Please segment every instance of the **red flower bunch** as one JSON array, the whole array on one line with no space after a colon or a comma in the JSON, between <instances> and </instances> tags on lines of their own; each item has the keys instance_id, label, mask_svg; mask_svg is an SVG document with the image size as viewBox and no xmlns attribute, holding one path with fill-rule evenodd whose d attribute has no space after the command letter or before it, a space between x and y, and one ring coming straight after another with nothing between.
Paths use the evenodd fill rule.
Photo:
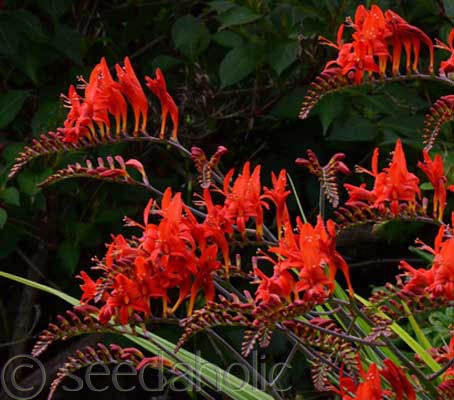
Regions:
<instances>
[{"instance_id":1,"label":"red flower bunch","mask_svg":"<svg viewBox=\"0 0 454 400\"><path fill-rule=\"evenodd\" d=\"M359 187L349 184L344 185L348 192L349 198L345 205L359 206L368 205L383 210L385 206L389 204L394 215L399 214L399 206L401 202L406 202L410 209L414 208L416 203L416 197L420 197L419 180L414 174L408 171L405 156L400 139L396 143L392 160L388 167L384 168L382 172L378 172L378 164L379 148L375 149L372 159L372 172L361 168L357 168L358 171L367 173L375 178L374 186L372 190L367 190L365 184L361 184Z\"/></svg>"},{"instance_id":2,"label":"red flower bunch","mask_svg":"<svg viewBox=\"0 0 454 400\"><path fill-rule=\"evenodd\" d=\"M126 324L134 311L148 316L151 314L150 299L162 299L163 316L174 312L189 295L188 314L191 314L198 292L202 290L207 301L213 300L215 292L212 273L223 266L218 259L219 248L224 247L221 238L223 234L221 227L214 227L208 219L204 223L198 224L191 212L184 204L179 193L172 195L171 190L167 189L163 196L160 208L154 200L150 200L144 212L144 220L143 225L128 219L128 224L139 228L142 232L142 236L127 241L121 234L117 236L109 246L105 257L96 268L102 270L103 276L95 282L83 271L79 277L85 282L80 286L83 292L81 301L85 302L92 301L104 303L99 314L101 322L106 323L114 316L122 324ZM159 217L159 223L149 223L150 214ZM170 292L178 290L178 295L174 301Z\"/></svg>"},{"instance_id":3,"label":"red flower bunch","mask_svg":"<svg viewBox=\"0 0 454 400\"><path fill-rule=\"evenodd\" d=\"M401 268L405 270L405 275L410 278L402 290L407 293L422 294L426 293L435 298L441 298L454 301L454 230L446 228L444 225L440 227L438 234L435 239L433 248L419 241L416 241L421 245L421 249L430 252L434 257L432 266L428 269L415 269L407 261L401 261ZM454 223L454 212L452 216Z\"/></svg>"},{"instance_id":4,"label":"red flower bunch","mask_svg":"<svg viewBox=\"0 0 454 400\"><path fill-rule=\"evenodd\" d=\"M353 379L344 375L343 367L341 370L339 381L339 388L332 387L333 391L342 397L342 400L382 400L386 399L405 400L416 400L416 394L411 384L402 369L394 364L391 360L387 359L383 361L384 367L380 370L375 363L370 364L368 371L365 372L358 357L358 363L362 382L357 382ZM383 388L381 378L385 379L391 387L393 391Z\"/></svg>"},{"instance_id":5,"label":"red flower bunch","mask_svg":"<svg viewBox=\"0 0 454 400\"><path fill-rule=\"evenodd\" d=\"M421 41L428 47L430 54L430 60L429 71L433 71L433 45L431 39L422 31L409 23L389 9L384 13L377 5L373 5L369 11L361 4L357 9L353 21L348 19L346 25L354 29L351 42L345 44L342 40L345 25L343 24L339 27L336 44L322 37L322 43L338 49L338 56L336 60L331 61L326 64L324 71L330 74L346 76L356 83L361 83L365 73L372 75L378 73L381 77L385 76L389 60L392 64L392 75L398 75L403 47L406 55L406 73L417 72L418 68ZM392 55L388 50L392 46Z\"/></svg>"},{"instance_id":6,"label":"red flower bunch","mask_svg":"<svg viewBox=\"0 0 454 400\"><path fill-rule=\"evenodd\" d=\"M290 192L286 188L286 170L281 171L278 178L272 175L273 187L262 193L259 165L250 174L250 164L246 162L240 175L230 184L234 173L233 169L225 176L223 190L214 186L210 189L205 189L199 203L207 209L203 222L199 222L191 209L184 204L179 193L172 195L170 188L165 191L160 206L152 199L145 208L143 225L128 219L128 225L139 228L143 233L140 237L127 240L121 235L116 236L109 246L106 255L96 268L103 272L103 276L94 281L83 270L79 277L83 280L81 301L86 303L91 301L103 303L99 313L100 320L106 324L113 316L122 324L126 324L134 312L146 316L151 315L150 300L161 299L163 316L175 312L185 299L189 297L188 314L192 313L197 294L202 290L207 301L214 300L215 290L213 273L223 266L228 276L230 264L228 237L233 235L234 225L244 240L246 236L246 225L250 219L254 219L258 238L262 237L264 208L268 208L267 199L276 205L276 218L278 227L288 222L286 199ZM329 223L329 234L319 221L316 234L323 234L320 244L325 250L319 264L324 260L331 263L330 270L338 265L344 270L343 260L334 249L332 239L334 227ZM221 193L224 197L222 204L215 204L211 195ZM159 217L159 223L149 223L150 215ZM324 278L323 283L332 287L332 279ZM297 291L307 290L300 282Z\"/></svg>"},{"instance_id":7,"label":"red flower bunch","mask_svg":"<svg viewBox=\"0 0 454 400\"><path fill-rule=\"evenodd\" d=\"M351 296L353 292L350 280L348 266L343 258L337 251L335 247L336 233L334 221L328 220L326 226L319 215L316 226L297 220L297 233L294 233L293 229L289 222L286 223L283 236L276 247L272 247L268 250L277 256L277 260L265 254L258 258L270 261L273 265L273 275L269 278L255 265L254 270L259 285L256 292L256 301L267 302L273 297L290 302L292 294L295 300L300 299L316 303L323 303L334 290L334 279L338 268L342 271L347 282Z\"/></svg>"},{"instance_id":8,"label":"red flower bunch","mask_svg":"<svg viewBox=\"0 0 454 400\"><path fill-rule=\"evenodd\" d=\"M63 95L66 107L70 108L63 127L57 130L63 134L63 141L73 143L85 137L92 141L96 136L96 127L100 131L101 138L110 133L110 115L115 121L116 127L115 132L117 136L126 131L128 102L131 106L134 116L134 134L146 130L147 124L148 101L128 57L124 61L124 68L117 63L115 67L118 80L114 80L111 74L105 58L101 59L100 63L95 66L90 75L88 82L79 77L81 84L77 87L84 90L84 96L79 95L75 87L71 84L68 95ZM160 136L163 138L168 112L170 112L174 126L172 137L176 141L178 125L178 110L174 101L167 91L164 78L159 68L156 72L158 77L156 81L146 76L148 86L160 100L162 109L162 122Z\"/></svg>"}]
</instances>

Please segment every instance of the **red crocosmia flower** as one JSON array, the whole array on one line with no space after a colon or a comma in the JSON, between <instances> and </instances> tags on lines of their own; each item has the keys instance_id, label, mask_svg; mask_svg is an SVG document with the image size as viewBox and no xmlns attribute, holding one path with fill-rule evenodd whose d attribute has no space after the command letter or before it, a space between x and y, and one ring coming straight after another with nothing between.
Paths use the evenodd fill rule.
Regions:
<instances>
[{"instance_id":1,"label":"red crocosmia flower","mask_svg":"<svg viewBox=\"0 0 454 400\"><path fill-rule=\"evenodd\" d=\"M393 61L393 68L392 66L393 75L397 75L399 72L399 68L401 57L402 47L403 45L406 55L406 69L408 74L412 69L416 74L418 71L419 55L421 42L425 43L429 49L430 55L429 72L433 73L434 53L434 47L430 38L422 31L418 28L410 24L397 14L390 10L385 11L385 18L388 28L392 34L390 41L393 48L393 53L392 57ZM411 67L412 50L413 52L413 64Z\"/></svg>"},{"instance_id":2,"label":"red crocosmia flower","mask_svg":"<svg viewBox=\"0 0 454 400\"><path fill-rule=\"evenodd\" d=\"M320 216L315 227L308 223L304 223L299 219L297 219L298 234L294 234L290 223L285 223L284 235L279 241L279 245L268 250L279 257L279 263L274 266L281 271L288 270L294 270L298 275L295 288L295 293L303 293L304 299L321 303L334 291L334 278L337 270L341 269L347 281L350 294L353 295L353 290L351 286L347 264L335 248L335 224L329 220L327 230Z\"/></svg>"},{"instance_id":3,"label":"red crocosmia flower","mask_svg":"<svg viewBox=\"0 0 454 400\"><path fill-rule=\"evenodd\" d=\"M215 288L212 275L214 271L220 268L221 264L217 259L217 254L218 250L216 245L212 245L203 249L202 253L199 258L197 264L197 270L194 281L192 285L190 298L188 306L188 315L192 315L195 300L199 290L202 289L205 296L206 302L214 300L215 292Z\"/></svg>"},{"instance_id":4,"label":"red crocosmia flower","mask_svg":"<svg viewBox=\"0 0 454 400\"><path fill-rule=\"evenodd\" d=\"M295 280L290 272L285 270L281 271L277 268L274 269L273 276L269 277L262 272L257 266L254 266L254 274L257 278L253 283L258 284L255 297L256 302L261 302L268 303L273 296L291 302L291 295L295 288Z\"/></svg>"},{"instance_id":5,"label":"red crocosmia flower","mask_svg":"<svg viewBox=\"0 0 454 400\"><path fill-rule=\"evenodd\" d=\"M156 68L156 79L153 79L147 76L145 77L147 86L158 98L161 104L162 114L161 119L161 123L160 138L163 139L164 137L166 123L168 114L170 114L173 124L172 139L177 140L177 135L179 120L179 116L178 109L174 100L167 91L166 82L163 74L160 68Z\"/></svg>"},{"instance_id":6,"label":"red crocosmia flower","mask_svg":"<svg viewBox=\"0 0 454 400\"><path fill-rule=\"evenodd\" d=\"M357 388L357 385L354 379L344 375L344 365L342 364L340 369L339 378L339 386L338 388L332 385L330 386L330 390L341 396L342 400L348 400L355 399L349 395L354 394Z\"/></svg>"},{"instance_id":7,"label":"red crocosmia flower","mask_svg":"<svg viewBox=\"0 0 454 400\"><path fill-rule=\"evenodd\" d=\"M116 123L116 134L126 131L127 115L127 104L117 84L113 79L105 58L103 57L100 63L100 78L102 82L102 96L104 96L108 112L113 115Z\"/></svg>"},{"instance_id":8,"label":"red crocosmia flower","mask_svg":"<svg viewBox=\"0 0 454 400\"><path fill-rule=\"evenodd\" d=\"M107 318L114 312L117 317L119 322L124 325L128 323L129 317L132 311L137 311L142 312L147 315L150 313L149 301L141 296L137 283L122 274L115 275L113 286L113 290L107 300L106 305L100 310L100 317ZM109 321L104 319L104 323Z\"/></svg>"},{"instance_id":9,"label":"red crocosmia flower","mask_svg":"<svg viewBox=\"0 0 454 400\"><path fill-rule=\"evenodd\" d=\"M400 263L400 268L406 271L404 274L412 278L404 285L403 292L407 293L411 295L422 295L426 291L428 287L432 285L434 281L434 275L433 270L419 269L415 269L407 262L403 260Z\"/></svg>"},{"instance_id":10,"label":"red crocosmia flower","mask_svg":"<svg viewBox=\"0 0 454 400\"><path fill-rule=\"evenodd\" d=\"M344 376L342 367L339 382L339 388L331 387L331 390L338 394L342 397L342 400L383 400L385 392L381 389L381 382L379 370L376 364L372 363L369 367L367 374L362 367L360 360L358 358L358 362L360 370L360 375L363 381L358 384L351 378Z\"/></svg>"},{"instance_id":11,"label":"red crocosmia flower","mask_svg":"<svg viewBox=\"0 0 454 400\"><path fill-rule=\"evenodd\" d=\"M429 252L434 255L433 263L431 268L427 270L423 269L415 269L404 261L401 261L401 267L407 271L406 275L410 278L402 290L406 292L421 294L426 292L433 297L444 298L448 300L454 300L454 238L451 236L445 239L446 226L441 226L438 234L435 239L433 248L419 241L417 242L421 245L421 249Z\"/></svg>"},{"instance_id":12,"label":"red crocosmia flower","mask_svg":"<svg viewBox=\"0 0 454 400\"><path fill-rule=\"evenodd\" d=\"M447 189L454 192L454 186L447 186L447 178L444 173L443 160L439 154L436 155L432 161L427 151L423 151L424 162L418 162L418 166L426 175L432 185L434 190L433 203L433 209L434 217L441 221L443 217L444 210L446 205Z\"/></svg>"},{"instance_id":13,"label":"red crocosmia flower","mask_svg":"<svg viewBox=\"0 0 454 400\"><path fill-rule=\"evenodd\" d=\"M447 77L454 72L454 29L452 29L449 35L448 41L448 45L444 44L444 43L437 39L436 38L436 43L435 47L445 50L451 53L450 58L445 61L441 61L439 71L440 75Z\"/></svg>"},{"instance_id":14,"label":"red crocosmia flower","mask_svg":"<svg viewBox=\"0 0 454 400\"><path fill-rule=\"evenodd\" d=\"M63 141L69 143L76 143L82 133L85 133L86 129L85 127L80 128L80 126L76 127L76 123L79 118L81 114L81 98L79 94L78 94L74 85L70 85L68 95L61 94L64 101L64 106L69 109L63 128L58 128L59 133L60 132L64 134Z\"/></svg>"},{"instance_id":15,"label":"red crocosmia flower","mask_svg":"<svg viewBox=\"0 0 454 400\"><path fill-rule=\"evenodd\" d=\"M83 303L91 301L95 296L96 295L97 287L96 282L92 280L88 274L84 271L81 271L77 278L81 279L84 283L80 285L80 287L83 293L80 300L82 304Z\"/></svg>"},{"instance_id":16,"label":"red crocosmia flower","mask_svg":"<svg viewBox=\"0 0 454 400\"><path fill-rule=\"evenodd\" d=\"M331 283L334 287L335 276L339 268L343 274L346 281L350 296L353 297L354 293L349 274L349 268L345 260L336 249L336 228L335 224L332 220L328 220L326 224L326 230L324 229L321 217L319 215L318 224L323 228L321 238L321 249L326 252L329 270L329 278Z\"/></svg>"},{"instance_id":17,"label":"red crocosmia flower","mask_svg":"<svg viewBox=\"0 0 454 400\"><path fill-rule=\"evenodd\" d=\"M189 219L192 224L192 231L195 236L197 236L202 248L206 247L210 243L215 243L221 251L223 257L226 274L228 277L229 271L230 263L229 247L226 235L231 235L233 232L233 223L225 216L225 208L220 205L215 205L212 200L211 194L209 190L205 189L203 193L203 199L201 203L206 207L207 215L202 224L199 224L192 214L188 214Z\"/></svg>"},{"instance_id":18,"label":"red crocosmia flower","mask_svg":"<svg viewBox=\"0 0 454 400\"><path fill-rule=\"evenodd\" d=\"M237 177L233 183L232 187L229 186L234 173L233 169L226 174L224 181L224 186L223 193L226 197L224 202L225 214L227 218L233 221L237 224L238 231L244 236L246 232L246 225L249 219L254 218L256 225L257 238L261 238L263 234L263 208L268 208L268 204L263 201L261 197L260 166L256 166L251 175L250 170L250 163L246 162L243 167L242 174Z\"/></svg>"},{"instance_id":19,"label":"red crocosmia flower","mask_svg":"<svg viewBox=\"0 0 454 400\"><path fill-rule=\"evenodd\" d=\"M272 182L273 188L271 189L264 187L264 195L262 195L262 199L269 199L275 204L276 208L276 222L279 239L282 233L282 228L283 224L289 220L289 215L287 206L286 201L287 197L291 194L291 190L286 190L287 182L287 173L284 169L280 171L278 178L273 172L272 175Z\"/></svg>"},{"instance_id":20,"label":"red crocosmia flower","mask_svg":"<svg viewBox=\"0 0 454 400\"><path fill-rule=\"evenodd\" d=\"M137 133L139 129L140 118L142 122L140 130L145 131L146 129L148 105L147 99L128 57L125 57L124 62L124 67L122 67L118 64L116 64L116 71L118 79L118 86L121 91L127 98L132 107L134 113L135 119L134 132Z\"/></svg>"},{"instance_id":21,"label":"red crocosmia flower","mask_svg":"<svg viewBox=\"0 0 454 400\"><path fill-rule=\"evenodd\" d=\"M363 43L366 47L366 53L371 56L376 56L379 60L379 72L382 77L385 73L386 67L389 56L388 48L386 40L391 34L386 24L384 15L381 9L374 4L369 12L362 4L356 10L354 22L352 25L356 32L352 36L355 41Z\"/></svg>"},{"instance_id":22,"label":"red crocosmia flower","mask_svg":"<svg viewBox=\"0 0 454 400\"><path fill-rule=\"evenodd\" d=\"M395 395L395 400L416 400L416 394L414 389L402 369L398 367L389 359L385 359L383 363L384 363L384 368L379 372L390 384L393 390L393 394Z\"/></svg>"},{"instance_id":23,"label":"red crocosmia flower","mask_svg":"<svg viewBox=\"0 0 454 400\"><path fill-rule=\"evenodd\" d=\"M399 202L406 202L411 209L415 207L416 203L416 196L420 197L419 180L414 174L408 171L405 156L400 139L396 143L392 160L388 168L384 168L382 172L378 173L378 161L379 149L375 149L372 160L372 171L368 171L362 168L358 168L358 172L365 172L373 176L375 179L373 190L366 190L364 183L358 187L348 184L344 185L349 194L349 198L345 205L359 205L366 204L381 210L389 203L394 216L399 214Z\"/></svg>"}]
</instances>

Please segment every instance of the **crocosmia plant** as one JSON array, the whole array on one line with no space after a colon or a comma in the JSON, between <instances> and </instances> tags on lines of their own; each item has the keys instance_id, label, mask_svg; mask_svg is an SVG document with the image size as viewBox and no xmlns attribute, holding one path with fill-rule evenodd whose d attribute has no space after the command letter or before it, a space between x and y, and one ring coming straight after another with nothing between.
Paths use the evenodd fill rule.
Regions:
<instances>
[{"instance_id":1,"label":"crocosmia plant","mask_svg":"<svg viewBox=\"0 0 454 400\"><path fill-rule=\"evenodd\" d=\"M79 299L6 273L2 275L45 290L67 301L72 307L41 333L31 354L39 356L56 342L94 333L110 333L123 345L103 344L82 348L60 368L50 388L50 399L69 375L94 363L115 364L127 362L138 371L162 371L187 383L187 391L200 398L265 399L303 399L305 395L282 387L280 378L296 357L310 365L314 390L327 398L347 400L454 400L454 336L441 345L432 344L417 321L417 315L454 306L454 214L447 213L447 202L453 189L444 168L442 155L432 150L443 125L454 118L454 95L443 96L434 103L424 122L419 161L408 161L406 140L396 139L391 155L376 148L366 166L350 166L348 154L336 153L324 166L311 149L302 149L296 164L318 179L320 190L318 215L306 215L286 169L269 173L248 160L240 167L229 169L223 157L229 150L221 145L209 156L201 147L186 147L178 137L179 121L183 114L167 89L165 77L159 68L148 76L138 76L128 57L111 69L103 57L86 80L81 76L62 98L68 110L63 126L42 136L21 152L10 172L10 180L36 158L123 142L146 142L186 156L199 180L191 198L175 189L155 186L153 171L146 171L141 161L114 156L68 165L38 184L43 187L80 177L135 186L151 193L139 219L125 216L126 233L113 232L102 254L94 255L92 267L84 265L73 281L82 291ZM354 86L427 79L454 88L454 28L445 42L430 37L391 10L362 6L338 28L337 39L321 38L321 42L338 52L308 89L299 117L305 119L321 98ZM395 261L400 271L394 280L377 289L367 298L355 292L354 277L346 256L338 250L337 241L342 233L360 225L378 229L389 223L408 224L415 221L435 227L433 240L414 239L418 259ZM251 380L206 361L197 352L197 339L208 336L221 352L232 358L247 371ZM274 339L283 341L292 349L271 378L252 362L254 354L263 353ZM154 333L160 324L171 326L180 339L172 342ZM160 103L161 115L150 115L150 101ZM210 366L198 374L200 361ZM233 342L232 334L243 339ZM296 200L298 207L288 206Z\"/></svg>"}]
</instances>

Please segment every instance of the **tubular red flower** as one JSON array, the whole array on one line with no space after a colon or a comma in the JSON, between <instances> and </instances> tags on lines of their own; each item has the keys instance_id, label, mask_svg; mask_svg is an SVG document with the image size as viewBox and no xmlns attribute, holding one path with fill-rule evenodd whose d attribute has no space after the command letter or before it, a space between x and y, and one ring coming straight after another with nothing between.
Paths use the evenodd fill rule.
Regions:
<instances>
[{"instance_id":1,"label":"tubular red flower","mask_svg":"<svg viewBox=\"0 0 454 400\"><path fill-rule=\"evenodd\" d=\"M443 217L444 211L446 204L447 190L454 191L454 187L447 184L447 178L444 173L443 160L439 154L436 155L432 161L427 151L423 151L424 162L418 162L418 166L426 175L432 185L434 190L433 203L433 211L434 217L441 221Z\"/></svg>"},{"instance_id":2,"label":"tubular red flower","mask_svg":"<svg viewBox=\"0 0 454 400\"><path fill-rule=\"evenodd\" d=\"M179 116L178 109L175 102L168 92L165 79L163 74L160 68L157 68L155 73L156 75L156 79L153 79L148 76L145 77L146 83L148 87L158 98L161 104L162 115L161 116L161 123L160 138L163 139L164 137L167 118L168 114L170 113L173 125L173 130L171 136L173 140L177 140L177 135L179 120Z\"/></svg>"},{"instance_id":3,"label":"tubular red flower","mask_svg":"<svg viewBox=\"0 0 454 400\"><path fill-rule=\"evenodd\" d=\"M118 64L115 65L118 79L118 86L120 90L127 98L132 107L135 119L134 132L138 134L140 121L141 120L140 130L145 131L146 129L147 120L148 102L143 90L128 57L125 57L124 62L124 67L122 67Z\"/></svg>"}]
</instances>

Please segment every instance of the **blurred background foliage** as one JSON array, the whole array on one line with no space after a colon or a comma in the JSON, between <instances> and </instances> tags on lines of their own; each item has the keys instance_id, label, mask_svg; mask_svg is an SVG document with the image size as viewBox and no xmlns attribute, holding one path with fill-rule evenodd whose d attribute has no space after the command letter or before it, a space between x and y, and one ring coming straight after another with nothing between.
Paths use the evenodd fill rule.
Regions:
<instances>
[{"instance_id":1,"label":"blurred background foliage","mask_svg":"<svg viewBox=\"0 0 454 400\"><path fill-rule=\"evenodd\" d=\"M145 164L156 187L171 185L190 199L196 185L195 172L190 162L171 149L141 144L119 145L39 160L28 167L11 183L5 177L18 151L35 137L61 125L67 113L58 97L80 75L86 76L103 55L111 66L130 55L139 76L152 75L157 66L162 69L181 113L180 141L187 146L198 145L210 155L220 143L231 150L222 162L224 170L248 160L263 164L264 182L269 182L269 171L286 167L293 178L307 214L313 218L317 212L318 184L303 171L294 167L294 159L312 147L324 163L337 151L345 152L350 167L357 163L368 166L373 148L378 145L384 148L382 163L396 138L402 137L409 153L411 167L421 149L420 133L424 116L431 104L441 95L448 94L446 88L429 82L419 82L356 88L324 98L306 121L297 120L299 108L309 84L335 54L335 50L318 45L319 34L334 40L339 24L361 3L369 6L375 2L384 9L391 8L432 37L445 40L454 22L454 3L450 0L365 1L331 0L141 1L2 0L0 4L0 260L2 269L53 284L67 291L77 293L74 277L80 267L87 268L93 255L100 254L111 233L122 232L121 219L126 215L133 217L139 216L149 196L136 189L84 181L68 181L41 191L35 184L64 164L110 154L122 154L124 158L135 157ZM396 273L396 264L385 261L405 254L415 232L421 235L434 233L430 227L389 225L381 227L373 238L365 232L357 233L353 240L365 240L364 249L349 254L349 238L340 241L352 263L353 275L358 287L366 290L371 283L381 284ZM0 306L1 338L17 338L34 331L33 321L42 326L61 305L48 304L49 298L36 294L24 306L24 289L1 281L4 290ZM437 146L453 176L452 126L446 126ZM151 117L158 127L160 115L158 104L152 100ZM43 316L36 321L30 317L31 303L43 312ZM26 327L18 327L18 320L26 318ZM273 348L273 357L280 357L278 346ZM382 238L391 234L394 239L383 243ZM447 318L433 316L440 324Z\"/></svg>"}]
</instances>

